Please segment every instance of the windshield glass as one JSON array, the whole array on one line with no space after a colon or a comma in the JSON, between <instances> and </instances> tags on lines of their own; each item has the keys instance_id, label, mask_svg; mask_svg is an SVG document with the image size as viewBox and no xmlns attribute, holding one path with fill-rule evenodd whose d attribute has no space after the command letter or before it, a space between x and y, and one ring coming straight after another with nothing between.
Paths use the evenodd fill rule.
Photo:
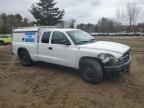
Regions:
<instances>
[{"instance_id":1,"label":"windshield glass","mask_svg":"<svg viewBox=\"0 0 144 108\"><path fill-rule=\"evenodd\" d=\"M75 30L71 31L67 31L67 33L76 45L89 43L94 42L95 42L95 38L90 35L87 33L83 31L79 30Z\"/></svg>"}]
</instances>

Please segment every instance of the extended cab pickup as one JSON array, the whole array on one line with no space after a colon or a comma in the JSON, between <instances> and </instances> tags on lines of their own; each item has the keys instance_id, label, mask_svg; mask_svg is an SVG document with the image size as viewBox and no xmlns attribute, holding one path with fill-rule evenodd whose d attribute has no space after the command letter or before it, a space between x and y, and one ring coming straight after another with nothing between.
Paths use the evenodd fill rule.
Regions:
<instances>
[{"instance_id":1,"label":"extended cab pickup","mask_svg":"<svg viewBox=\"0 0 144 108\"><path fill-rule=\"evenodd\" d=\"M117 75L121 72L129 72L129 69L131 60L130 51L130 47L127 46L123 44L113 42L103 41L98 41L87 33L83 31L76 29L64 29L60 28L42 27L26 27L28 28L23 28L15 29L13 32L12 52L19 57L22 64L22 65L27 66L31 65L35 62L41 61L56 64L74 68L78 70L79 70L81 77L86 81L90 83L97 83L101 81L102 81L104 74L108 75L109 76Z\"/></svg>"}]
</instances>

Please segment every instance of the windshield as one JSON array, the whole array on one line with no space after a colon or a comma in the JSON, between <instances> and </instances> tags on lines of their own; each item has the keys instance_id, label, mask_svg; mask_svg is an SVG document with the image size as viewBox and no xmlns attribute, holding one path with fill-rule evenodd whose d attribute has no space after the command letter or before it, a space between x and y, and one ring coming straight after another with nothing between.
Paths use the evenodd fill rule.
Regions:
<instances>
[{"instance_id":1,"label":"windshield","mask_svg":"<svg viewBox=\"0 0 144 108\"><path fill-rule=\"evenodd\" d=\"M94 37L93 37L87 33L83 31L79 30L75 30L71 31L67 31L67 33L76 45L89 43L94 42L96 41Z\"/></svg>"}]
</instances>

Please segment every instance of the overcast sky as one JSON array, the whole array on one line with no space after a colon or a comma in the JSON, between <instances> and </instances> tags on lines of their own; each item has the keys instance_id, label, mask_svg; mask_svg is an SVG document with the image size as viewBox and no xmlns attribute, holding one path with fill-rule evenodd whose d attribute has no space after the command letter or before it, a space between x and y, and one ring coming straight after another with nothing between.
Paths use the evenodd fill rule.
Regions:
<instances>
[{"instance_id":1,"label":"overcast sky","mask_svg":"<svg viewBox=\"0 0 144 108\"><path fill-rule=\"evenodd\" d=\"M143 21L144 23L144 0L107 0L56 0L57 2L57 7L64 9L66 14L65 13L64 19L67 20L73 18L77 20L77 22L82 23L88 23L88 22L92 23L96 23L98 19L102 17L115 18L116 14L116 10L119 8L124 8L128 2L135 2L138 4L138 8L139 6L141 12L139 16L139 21ZM13 13L11 14L19 13L23 16L32 19L32 15L29 13L28 9L30 9L31 5L39 0L0 0L0 13Z\"/></svg>"}]
</instances>

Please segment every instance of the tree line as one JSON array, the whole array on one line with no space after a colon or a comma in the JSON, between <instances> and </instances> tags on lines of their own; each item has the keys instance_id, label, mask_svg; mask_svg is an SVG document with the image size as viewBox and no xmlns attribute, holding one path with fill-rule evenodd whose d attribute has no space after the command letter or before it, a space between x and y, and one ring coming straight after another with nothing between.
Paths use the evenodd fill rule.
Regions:
<instances>
[{"instance_id":1,"label":"tree line","mask_svg":"<svg viewBox=\"0 0 144 108\"><path fill-rule=\"evenodd\" d=\"M64 14L65 16L65 11L62 9L56 7L56 3L55 0L39 0L39 2L32 4L31 8L29 11L33 16L35 19L35 21L30 21L29 19L25 18L24 18L19 14L14 14L16 15L11 14L7 14L3 13L0 15L0 33L11 33L12 31L12 27L18 27L29 26L33 26L34 24L44 26L53 26L58 25L62 27L74 28L76 27L83 30L87 31L88 32L123 32L121 31L134 32L141 30L139 29L144 27L144 23L141 23L137 24L137 21L139 13L140 12L138 7L136 3L132 2L127 4L125 9L121 9L119 8L116 12L116 17L115 19L105 18L104 17L98 20L97 23L98 24L89 24L91 23L85 24L79 24L76 26L76 20L74 19L73 18L67 21L64 21L63 18Z\"/></svg>"},{"instance_id":2,"label":"tree line","mask_svg":"<svg viewBox=\"0 0 144 108\"><path fill-rule=\"evenodd\" d=\"M79 24L78 23L77 28L80 29L84 30L90 33L95 32L104 32L102 33L113 32L111 33L116 32L144 32L144 23L142 22L132 26L132 27L129 25L124 25L120 23L119 23L115 20L114 19L106 18L102 17L104 18L99 19L97 24L90 24L92 23L84 24Z\"/></svg>"},{"instance_id":3,"label":"tree line","mask_svg":"<svg viewBox=\"0 0 144 108\"><path fill-rule=\"evenodd\" d=\"M32 22L28 22L30 21L26 18L24 18L19 14L14 14L16 15L11 14L7 14L3 13L0 15L0 34L4 34L11 33L12 32L12 28L15 27L19 27L19 26L23 27L24 26L28 26L32 25Z\"/></svg>"},{"instance_id":4,"label":"tree line","mask_svg":"<svg viewBox=\"0 0 144 108\"><path fill-rule=\"evenodd\" d=\"M144 23L138 23L137 25L137 21L140 13L140 9L136 3L134 2L130 2L123 8L118 8L116 12L116 17L115 19L105 18L104 17L98 20L97 24L93 25L95 24L79 24L78 27L80 29L82 29L88 32L144 32Z\"/></svg>"}]
</instances>

